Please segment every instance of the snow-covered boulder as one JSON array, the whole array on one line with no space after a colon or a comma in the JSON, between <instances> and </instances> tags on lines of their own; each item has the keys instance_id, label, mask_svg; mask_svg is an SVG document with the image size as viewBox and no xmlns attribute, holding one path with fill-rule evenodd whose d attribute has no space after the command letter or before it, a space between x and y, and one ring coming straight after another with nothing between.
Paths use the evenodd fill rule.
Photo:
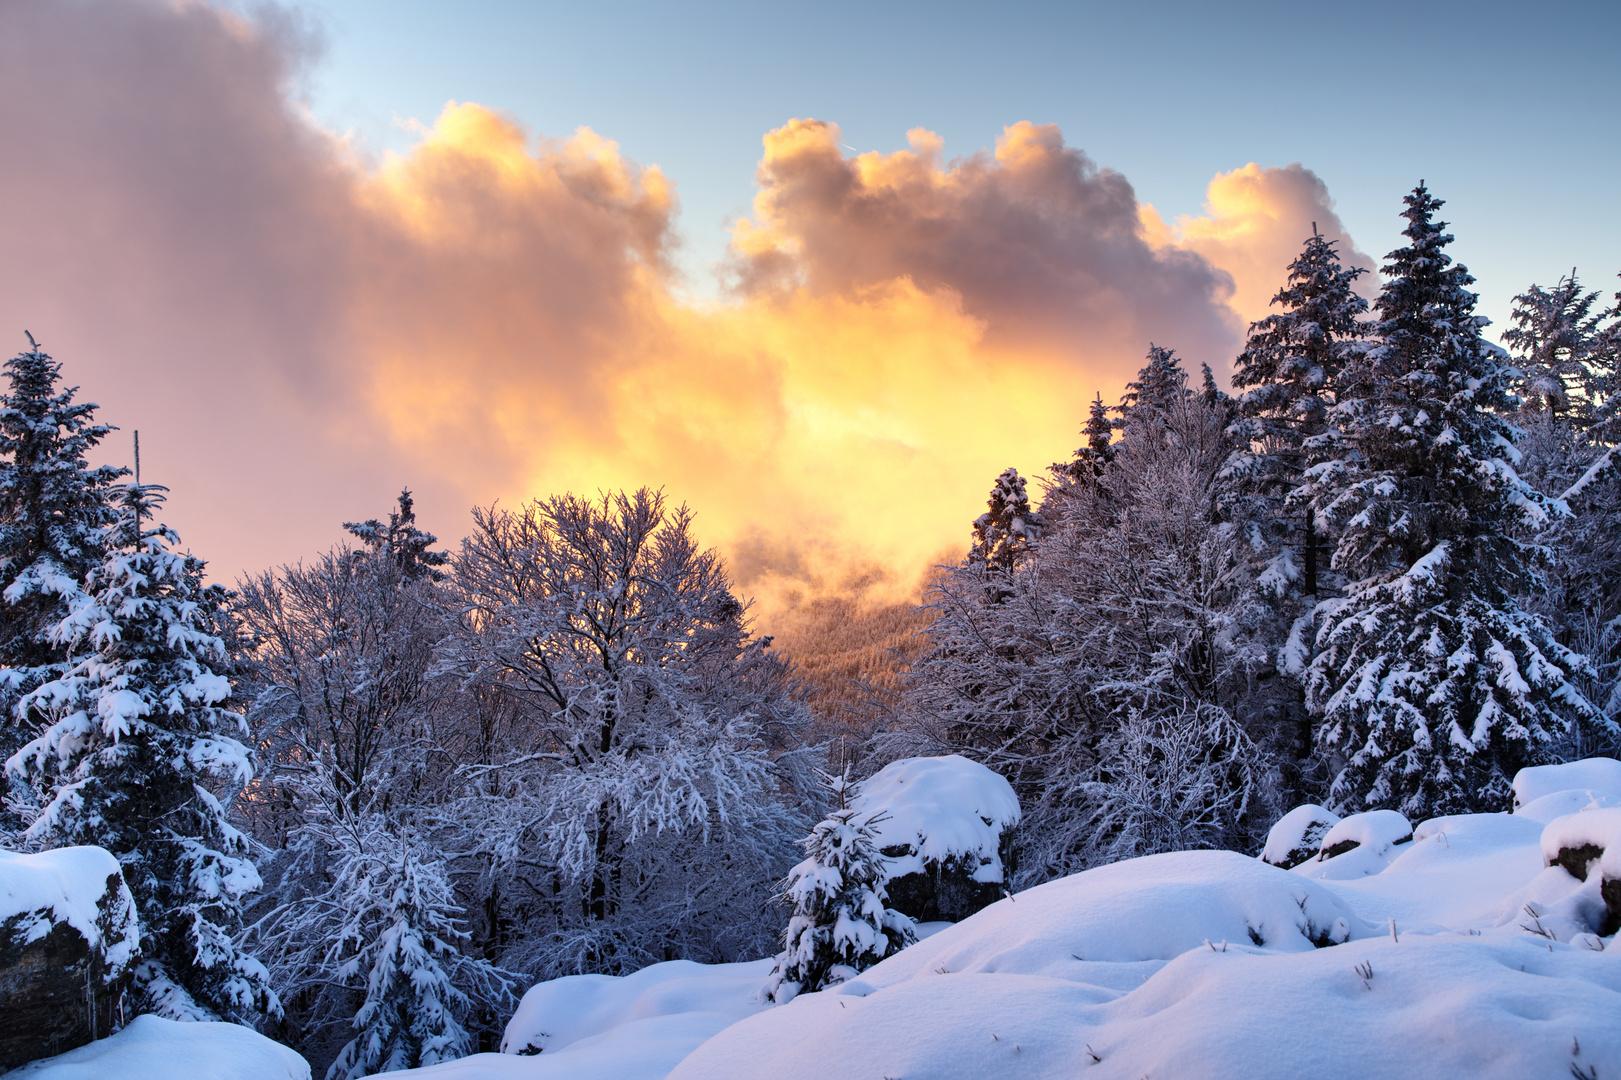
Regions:
<instances>
[{"instance_id":1,"label":"snow-covered boulder","mask_svg":"<svg viewBox=\"0 0 1621 1080\"><path fill-rule=\"evenodd\" d=\"M144 1014L114 1035L6 1074L7 1080L310 1080L310 1066L300 1054L241 1025L219 1022L182 1023Z\"/></svg>"},{"instance_id":2,"label":"snow-covered boulder","mask_svg":"<svg viewBox=\"0 0 1621 1080\"><path fill-rule=\"evenodd\" d=\"M1595 757L1567 763L1525 768L1516 773L1512 784L1514 795L1514 813L1518 814L1527 806L1550 795L1574 791L1581 791L1621 799L1621 762L1610 758Z\"/></svg>"},{"instance_id":3,"label":"snow-covered boulder","mask_svg":"<svg viewBox=\"0 0 1621 1080\"><path fill-rule=\"evenodd\" d=\"M1004 895L1010 867L1012 831L1021 817L1017 798L1007 780L985 766L958 755L895 761L864 782L850 806L861 814L878 817L871 830L878 836L880 849L890 860L886 885L889 905L918 921L962 920Z\"/></svg>"},{"instance_id":4,"label":"snow-covered boulder","mask_svg":"<svg viewBox=\"0 0 1621 1080\"><path fill-rule=\"evenodd\" d=\"M1342 819L1325 808L1315 804L1304 804L1288 812L1271 828L1261 857L1264 862L1283 869L1289 869L1320 856L1324 834Z\"/></svg>"},{"instance_id":5,"label":"snow-covered boulder","mask_svg":"<svg viewBox=\"0 0 1621 1080\"><path fill-rule=\"evenodd\" d=\"M1398 846L1408 844L1413 838L1413 827L1404 816L1394 810L1382 809L1350 815L1335 823L1323 834L1317 859L1295 866L1293 872L1321 880L1341 880L1381 873L1401 853Z\"/></svg>"},{"instance_id":6,"label":"snow-covered boulder","mask_svg":"<svg viewBox=\"0 0 1621 1080\"><path fill-rule=\"evenodd\" d=\"M1607 936L1621 930L1621 808L1599 808L1580 812L1556 819L1544 828L1541 838L1541 851L1548 867L1559 866L1572 877L1584 883L1597 879L1599 897L1605 908L1602 925L1595 928L1600 935Z\"/></svg>"},{"instance_id":7,"label":"snow-covered boulder","mask_svg":"<svg viewBox=\"0 0 1621 1080\"><path fill-rule=\"evenodd\" d=\"M136 909L115 857L100 847L70 847L34 854L0 851L0 1069L13 1067L82 1045L111 1030L118 1002L137 954L140 930Z\"/></svg>"}]
</instances>

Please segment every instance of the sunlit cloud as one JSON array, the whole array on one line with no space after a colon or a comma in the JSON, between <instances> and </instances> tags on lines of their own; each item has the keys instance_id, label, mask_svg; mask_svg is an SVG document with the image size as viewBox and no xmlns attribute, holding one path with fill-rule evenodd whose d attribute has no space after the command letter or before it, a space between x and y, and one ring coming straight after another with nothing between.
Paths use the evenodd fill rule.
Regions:
<instances>
[{"instance_id":1,"label":"sunlit cloud","mask_svg":"<svg viewBox=\"0 0 1621 1080\"><path fill-rule=\"evenodd\" d=\"M342 520L380 513L399 484L413 484L427 525L453 538L471 505L562 491L656 484L695 508L703 537L723 548L743 589L775 608L814 593L908 596L927 565L960 552L993 478L1010 464L1032 474L1070 453L1093 391L1115 398L1153 340L1223 371L1311 225L1340 231L1322 182L1306 170L1247 167L1213 180L1205 216L1168 224L1050 125L1011 124L988 150L949 159L938 135L914 128L906 151L847 155L833 123L796 119L765 135L754 210L734 227L724 300L692 302L673 268L679 200L672 180L592 130L538 139L515 118L475 103L449 103L408 152L373 162L307 120L291 92L311 50L295 22L273 12L251 24L202 6L103 2L8 6L0 16L0 124L32 166L0 172L0 327L35 330L116 424L142 428L152 475L175 487L175 524L228 575L325 548Z\"/></svg>"}]
</instances>

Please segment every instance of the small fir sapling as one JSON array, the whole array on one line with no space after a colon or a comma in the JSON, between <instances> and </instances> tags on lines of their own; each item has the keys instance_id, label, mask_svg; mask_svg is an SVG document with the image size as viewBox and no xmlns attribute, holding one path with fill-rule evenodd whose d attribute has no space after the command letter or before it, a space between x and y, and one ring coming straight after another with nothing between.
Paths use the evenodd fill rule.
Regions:
<instances>
[{"instance_id":1,"label":"small fir sapling","mask_svg":"<svg viewBox=\"0 0 1621 1080\"><path fill-rule=\"evenodd\" d=\"M815 826L803 844L808 857L789 872L780 897L794 906L784 944L764 989L765 996L781 1005L801 993L813 992L845 982L869 966L916 941L913 920L886 906L884 860L872 827L879 819L858 813L844 805L851 784L847 774L826 778L841 807Z\"/></svg>"}]
</instances>

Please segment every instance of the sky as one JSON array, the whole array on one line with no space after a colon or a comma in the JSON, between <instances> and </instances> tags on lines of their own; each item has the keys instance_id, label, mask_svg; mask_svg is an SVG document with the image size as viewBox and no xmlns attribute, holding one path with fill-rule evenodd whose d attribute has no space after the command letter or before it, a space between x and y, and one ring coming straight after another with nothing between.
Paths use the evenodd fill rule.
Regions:
<instances>
[{"instance_id":1,"label":"sky","mask_svg":"<svg viewBox=\"0 0 1621 1080\"><path fill-rule=\"evenodd\" d=\"M700 535L723 550L741 589L770 609L819 592L907 595L928 563L958 555L995 475L1011 464L1030 477L1072 451L1093 393L1113 402L1153 341L1222 375L1315 221L1352 263L1372 267L1399 242L1401 197L1421 178L1440 196L1486 313L1501 327L1514 293L1577 268L1588 286L1612 291L1621 260L1613 193L1621 157L1620 7L1612 3L1482 4L547 4L325 0L279 6L138 0L0 0L0 348L31 330L120 431L106 453L123 462L129 430L142 430L143 476L171 487L168 518L223 581L326 549L344 521L384 514L401 485L413 486L423 524L453 542L473 505L649 483L694 506Z\"/></svg>"}]
</instances>

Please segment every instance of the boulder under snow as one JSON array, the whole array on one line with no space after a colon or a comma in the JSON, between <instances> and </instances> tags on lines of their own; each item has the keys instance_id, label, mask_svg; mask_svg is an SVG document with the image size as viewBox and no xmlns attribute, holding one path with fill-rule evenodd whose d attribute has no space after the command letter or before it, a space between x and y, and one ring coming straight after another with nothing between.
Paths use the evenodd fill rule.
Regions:
<instances>
[{"instance_id":1,"label":"boulder under snow","mask_svg":"<svg viewBox=\"0 0 1621 1080\"><path fill-rule=\"evenodd\" d=\"M872 826L882 852L890 861L886 885L889 906L920 922L960 921L1004 896L1010 871L1013 831L1021 816L1018 800L1007 780L987 767L959 755L896 760L862 783L850 807L877 820Z\"/></svg>"},{"instance_id":2,"label":"boulder under snow","mask_svg":"<svg viewBox=\"0 0 1621 1080\"><path fill-rule=\"evenodd\" d=\"M30 855L0 850L0 1070L79 1047L111 1031L118 1014L118 1004L139 947L140 928L135 906L115 857L100 847L68 847Z\"/></svg>"}]
</instances>

